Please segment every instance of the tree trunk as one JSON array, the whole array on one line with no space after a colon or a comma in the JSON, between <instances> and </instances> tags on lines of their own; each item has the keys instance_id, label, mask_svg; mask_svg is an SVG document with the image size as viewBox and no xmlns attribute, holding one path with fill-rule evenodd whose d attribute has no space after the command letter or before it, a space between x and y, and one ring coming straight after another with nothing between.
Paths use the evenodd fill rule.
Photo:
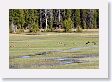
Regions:
<instances>
[{"instance_id":1,"label":"tree trunk","mask_svg":"<svg viewBox=\"0 0 112 82\"><path fill-rule=\"evenodd\" d=\"M48 27L47 20L47 9L45 9L45 16L46 28L45 28L47 31L47 25Z\"/></svg>"},{"instance_id":2,"label":"tree trunk","mask_svg":"<svg viewBox=\"0 0 112 82\"><path fill-rule=\"evenodd\" d=\"M50 30L53 26L53 10L51 8L50 13Z\"/></svg>"},{"instance_id":3,"label":"tree trunk","mask_svg":"<svg viewBox=\"0 0 112 82\"><path fill-rule=\"evenodd\" d=\"M60 14L60 9L58 10L59 12L58 18L59 20L59 24L61 19Z\"/></svg>"},{"instance_id":4,"label":"tree trunk","mask_svg":"<svg viewBox=\"0 0 112 82\"><path fill-rule=\"evenodd\" d=\"M42 19L41 14L42 16L41 8L40 11L40 28L42 28Z\"/></svg>"}]
</instances>

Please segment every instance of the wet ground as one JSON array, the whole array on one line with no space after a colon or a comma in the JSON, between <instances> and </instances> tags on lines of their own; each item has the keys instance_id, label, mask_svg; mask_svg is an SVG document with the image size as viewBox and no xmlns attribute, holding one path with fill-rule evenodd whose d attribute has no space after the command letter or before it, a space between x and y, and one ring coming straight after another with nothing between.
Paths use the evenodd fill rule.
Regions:
<instances>
[{"instance_id":1,"label":"wet ground","mask_svg":"<svg viewBox=\"0 0 112 82\"><path fill-rule=\"evenodd\" d=\"M45 61L44 63L36 63L32 64L32 66L39 66L37 67L44 66L54 66L63 65L75 63L85 63L92 62L84 59L85 58L95 58L99 56L94 54L93 55L87 54L74 56L72 57L61 57L51 58L53 57L45 58L38 58L34 56L40 55L44 55L42 56L47 55L50 53L55 52L55 53L58 52L74 52L79 50L84 49L96 48L98 46L90 46L92 47L88 46L90 47L85 47L75 48L71 48L67 50L53 50L45 52L41 52L35 53L31 55L27 55L18 57L18 58L29 59L33 58L33 59ZM10 68L21 68L23 67L19 67L19 65L15 64L17 65L10 65ZM28 66L25 67L24 65L23 68L27 68L31 67L31 65L28 65ZM48 62L47 61L54 62L55 63L46 63Z\"/></svg>"},{"instance_id":2,"label":"wet ground","mask_svg":"<svg viewBox=\"0 0 112 82\"><path fill-rule=\"evenodd\" d=\"M79 60L81 59L79 58L95 58L99 56L97 55L79 55L81 56L68 57L62 57L58 58L60 57L56 58L36 58L34 59L41 60L52 60L53 61L54 60L60 62L60 64L59 65L63 64L61 65L65 64L78 63L84 63L88 61ZM21 58L33 58L30 56L21 56Z\"/></svg>"},{"instance_id":3,"label":"wet ground","mask_svg":"<svg viewBox=\"0 0 112 82\"><path fill-rule=\"evenodd\" d=\"M36 58L29 56L23 56L20 58L24 58L31 59L31 58L41 61L39 60L44 61L46 61L44 63L40 62L31 64L26 66L27 65L20 65L16 64L14 65L10 65L10 68L14 69L23 68L30 68L31 66L35 67L48 66L57 66L69 64L78 63L89 63L92 61L86 60L84 59L87 58L85 59L90 58L96 58L99 56L97 55L82 55L78 56L70 57L65 57L51 58ZM49 62L50 60L50 64Z\"/></svg>"},{"instance_id":4,"label":"wet ground","mask_svg":"<svg viewBox=\"0 0 112 82\"><path fill-rule=\"evenodd\" d=\"M71 48L67 50L52 50L44 52L38 52L31 55L20 56L19 58L31 58L32 56L39 55L46 55L53 52L73 52L78 51L82 49L90 49L98 47L96 46L88 46L90 47L85 47L75 48ZM85 56L85 55L84 54L84 56Z\"/></svg>"}]
</instances>

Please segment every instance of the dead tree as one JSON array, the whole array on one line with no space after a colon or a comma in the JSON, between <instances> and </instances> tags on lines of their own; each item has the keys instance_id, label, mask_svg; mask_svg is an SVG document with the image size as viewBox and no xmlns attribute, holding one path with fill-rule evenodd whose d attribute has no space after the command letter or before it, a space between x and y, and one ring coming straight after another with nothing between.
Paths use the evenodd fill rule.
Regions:
<instances>
[{"instance_id":1,"label":"dead tree","mask_svg":"<svg viewBox=\"0 0 112 82\"><path fill-rule=\"evenodd\" d=\"M45 17L46 27L46 31L48 26L47 21L47 9L45 9Z\"/></svg>"}]
</instances>

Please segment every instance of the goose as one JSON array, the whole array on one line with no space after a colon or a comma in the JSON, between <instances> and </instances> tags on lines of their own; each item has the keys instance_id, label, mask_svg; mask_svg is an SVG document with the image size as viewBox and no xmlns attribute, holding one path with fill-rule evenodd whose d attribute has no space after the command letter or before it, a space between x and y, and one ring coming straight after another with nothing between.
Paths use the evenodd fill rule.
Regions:
<instances>
[{"instance_id":1,"label":"goose","mask_svg":"<svg viewBox=\"0 0 112 82\"><path fill-rule=\"evenodd\" d=\"M90 42L89 41L85 44L89 44Z\"/></svg>"},{"instance_id":2,"label":"goose","mask_svg":"<svg viewBox=\"0 0 112 82\"><path fill-rule=\"evenodd\" d=\"M58 42L58 44L62 44L62 42Z\"/></svg>"},{"instance_id":3,"label":"goose","mask_svg":"<svg viewBox=\"0 0 112 82\"><path fill-rule=\"evenodd\" d=\"M66 44L63 45L66 46Z\"/></svg>"},{"instance_id":4,"label":"goose","mask_svg":"<svg viewBox=\"0 0 112 82\"><path fill-rule=\"evenodd\" d=\"M91 42L95 45L97 44L95 42Z\"/></svg>"}]
</instances>

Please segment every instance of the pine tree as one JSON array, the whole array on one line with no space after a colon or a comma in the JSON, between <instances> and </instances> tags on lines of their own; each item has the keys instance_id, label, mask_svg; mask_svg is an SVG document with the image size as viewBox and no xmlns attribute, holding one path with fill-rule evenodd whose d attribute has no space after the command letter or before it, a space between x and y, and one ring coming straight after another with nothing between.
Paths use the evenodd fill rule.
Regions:
<instances>
[{"instance_id":1,"label":"pine tree","mask_svg":"<svg viewBox=\"0 0 112 82\"><path fill-rule=\"evenodd\" d=\"M81 9L80 13L81 11L80 15L82 16L80 16L81 22L81 26L84 30L85 29L87 28L86 21L87 13L87 9Z\"/></svg>"},{"instance_id":2,"label":"pine tree","mask_svg":"<svg viewBox=\"0 0 112 82\"><path fill-rule=\"evenodd\" d=\"M21 9L20 8L19 13L20 11L19 22L20 27L22 30L25 23L25 19L24 16L25 18L23 9Z\"/></svg>"},{"instance_id":3,"label":"pine tree","mask_svg":"<svg viewBox=\"0 0 112 82\"><path fill-rule=\"evenodd\" d=\"M80 26L81 21L80 20L80 10L78 9L77 8L75 12L75 16L76 20L75 18L76 22L76 27Z\"/></svg>"},{"instance_id":4,"label":"pine tree","mask_svg":"<svg viewBox=\"0 0 112 82\"><path fill-rule=\"evenodd\" d=\"M93 9L89 9L87 15L87 21L86 19L87 23L88 27L87 25L88 29L92 29L93 27L94 20L94 16Z\"/></svg>"},{"instance_id":5,"label":"pine tree","mask_svg":"<svg viewBox=\"0 0 112 82\"><path fill-rule=\"evenodd\" d=\"M66 19L64 21L65 32L71 32L71 30L73 27L73 23L71 19L71 13L72 15L71 10L67 10L66 13Z\"/></svg>"},{"instance_id":6,"label":"pine tree","mask_svg":"<svg viewBox=\"0 0 112 82\"><path fill-rule=\"evenodd\" d=\"M17 26L17 29L21 29L25 28L26 30L27 26L29 30L32 29L38 30L38 29L42 28L48 30L46 29L50 29L51 30L56 28L56 27L60 28L59 24L60 26L61 24L61 28L64 28L66 32L69 31L71 31L72 28L77 28L75 29L81 30L83 27L83 29L87 29L88 27L88 29L99 28L99 10L97 9L10 9L9 12L9 24L10 28L13 21L13 24Z\"/></svg>"}]
</instances>

